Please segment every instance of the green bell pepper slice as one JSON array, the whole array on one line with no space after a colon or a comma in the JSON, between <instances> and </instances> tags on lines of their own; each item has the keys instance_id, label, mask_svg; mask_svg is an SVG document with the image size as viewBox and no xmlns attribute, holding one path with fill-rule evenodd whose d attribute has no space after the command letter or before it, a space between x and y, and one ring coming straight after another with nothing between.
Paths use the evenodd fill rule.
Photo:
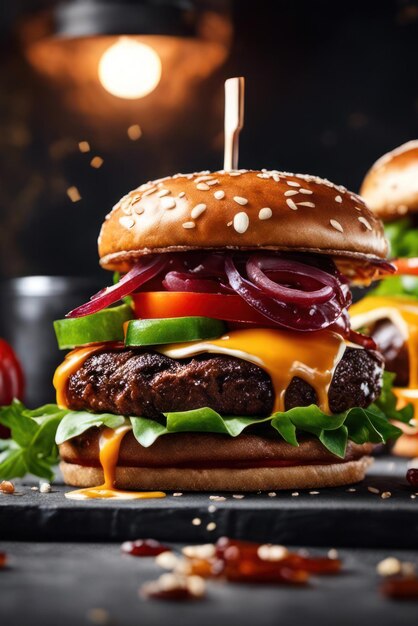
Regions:
<instances>
[{"instance_id":1,"label":"green bell pepper slice","mask_svg":"<svg viewBox=\"0 0 418 626\"><path fill-rule=\"evenodd\" d=\"M123 341L124 337L124 323L130 320L134 317L134 313L131 307L127 303L123 305L106 309L93 314L78 318L67 318L54 321L54 327L58 343L59 349L70 349L95 343L119 341Z\"/></svg>"},{"instance_id":2,"label":"green bell pepper slice","mask_svg":"<svg viewBox=\"0 0 418 626\"><path fill-rule=\"evenodd\" d=\"M128 323L125 340L125 345L132 347L178 343L208 339L218 338L226 331L226 327L223 321L205 317L196 316L192 317L166 318L133 320Z\"/></svg>"}]
</instances>

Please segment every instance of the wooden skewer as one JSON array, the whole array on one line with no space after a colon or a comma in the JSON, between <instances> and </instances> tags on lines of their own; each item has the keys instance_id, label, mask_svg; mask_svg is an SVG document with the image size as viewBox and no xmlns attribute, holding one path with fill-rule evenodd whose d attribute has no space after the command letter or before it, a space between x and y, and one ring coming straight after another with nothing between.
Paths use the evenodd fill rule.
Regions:
<instances>
[{"instance_id":1,"label":"wooden skewer","mask_svg":"<svg viewBox=\"0 0 418 626\"><path fill-rule=\"evenodd\" d=\"M234 77L225 81L225 109L224 132L225 136L224 141L224 170L227 171L238 169L239 142L239 135L244 123L244 92L245 82L243 77Z\"/></svg>"}]
</instances>

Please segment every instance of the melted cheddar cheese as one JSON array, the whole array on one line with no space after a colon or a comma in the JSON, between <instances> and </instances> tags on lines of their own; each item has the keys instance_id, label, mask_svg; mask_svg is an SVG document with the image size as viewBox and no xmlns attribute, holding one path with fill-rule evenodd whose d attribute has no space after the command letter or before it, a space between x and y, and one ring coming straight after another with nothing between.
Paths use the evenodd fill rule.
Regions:
<instances>
[{"instance_id":1,"label":"melted cheddar cheese","mask_svg":"<svg viewBox=\"0 0 418 626\"><path fill-rule=\"evenodd\" d=\"M404 339L407 347L409 360L409 384L407 388L394 387L394 392L399 400L399 409L409 403L413 403L415 415L418 416L418 303L408 298L396 297L384 297L370 296L353 305L350 309L351 323L352 329L367 328L379 320L388 319L396 326Z\"/></svg>"},{"instance_id":2,"label":"melted cheddar cheese","mask_svg":"<svg viewBox=\"0 0 418 626\"><path fill-rule=\"evenodd\" d=\"M329 414L328 391L335 369L342 357L346 347L344 339L338 334L328 331L322 331L314 333L301 333L268 329L235 330L216 340L159 346L155 347L158 352L175 359L185 358L204 353L212 353L230 355L253 363L262 368L270 375L275 393L274 411L283 411L286 390L293 377L300 377L315 389L320 409Z\"/></svg>"}]
</instances>

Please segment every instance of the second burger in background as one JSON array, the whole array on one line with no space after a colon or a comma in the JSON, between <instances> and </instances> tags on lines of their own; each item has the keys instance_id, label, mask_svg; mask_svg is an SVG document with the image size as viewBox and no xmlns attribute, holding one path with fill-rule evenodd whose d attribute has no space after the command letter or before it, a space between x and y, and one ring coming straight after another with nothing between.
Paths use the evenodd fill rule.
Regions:
<instances>
[{"instance_id":1,"label":"second burger in background","mask_svg":"<svg viewBox=\"0 0 418 626\"><path fill-rule=\"evenodd\" d=\"M407 143L382 156L367 173L361 188L361 194L373 212L385 222L385 232L390 244L390 252L398 271L396 276L386 277L366 297L351 308L352 326L369 334L375 341L385 360L385 368L394 374L394 391L401 407L410 402L418 416L418 139ZM411 425L398 424L405 433L395 442L394 453L403 456L418 456L418 430L416 418Z\"/></svg>"}]
</instances>

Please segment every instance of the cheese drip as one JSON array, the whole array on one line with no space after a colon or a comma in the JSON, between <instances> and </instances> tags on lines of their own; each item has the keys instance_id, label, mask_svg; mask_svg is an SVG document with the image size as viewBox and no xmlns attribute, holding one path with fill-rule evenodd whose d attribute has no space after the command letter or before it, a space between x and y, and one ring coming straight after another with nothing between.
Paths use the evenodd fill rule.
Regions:
<instances>
[{"instance_id":1,"label":"cheese drip","mask_svg":"<svg viewBox=\"0 0 418 626\"><path fill-rule=\"evenodd\" d=\"M123 437L131 430L131 426L121 426L116 429L105 428L102 433L99 441L100 451L100 462L102 466L104 475L104 482L101 486L81 489L69 492L65 494L66 498L71 499L121 499L125 500L132 499L140 499L163 498L166 494L162 492L144 492L124 491L115 488L116 476L116 470L119 454L120 447Z\"/></svg>"},{"instance_id":2,"label":"cheese drip","mask_svg":"<svg viewBox=\"0 0 418 626\"><path fill-rule=\"evenodd\" d=\"M350 309L351 323L352 329L367 328L376 322L388 318L398 329L404 339L408 350L409 366L409 386L404 388L398 387L394 388L394 392L399 400L399 409L409 403L413 403L415 416L418 416L418 303L408 298L396 297L384 297L370 296L353 305Z\"/></svg>"},{"instance_id":3,"label":"cheese drip","mask_svg":"<svg viewBox=\"0 0 418 626\"><path fill-rule=\"evenodd\" d=\"M204 353L224 354L252 362L266 371L270 376L275 394L274 411L285 411L285 392L293 377L300 377L313 387L317 395L319 406L323 412L330 413L328 398L328 392L335 369L344 354L346 343L339 334L328 331L321 331L313 333L301 333L268 329L235 330L216 340L156 346L155 350L169 357L176 359L185 358Z\"/></svg>"},{"instance_id":4,"label":"cheese drip","mask_svg":"<svg viewBox=\"0 0 418 626\"><path fill-rule=\"evenodd\" d=\"M96 344L92 346L74 349L66 355L64 361L58 367L55 372L53 379L53 385L56 391L56 403L62 408L68 408L68 404L66 394L66 390L67 382L71 375L80 369L86 359L91 355L99 351L104 349L106 344Z\"/></svg>"}]
</instances>

